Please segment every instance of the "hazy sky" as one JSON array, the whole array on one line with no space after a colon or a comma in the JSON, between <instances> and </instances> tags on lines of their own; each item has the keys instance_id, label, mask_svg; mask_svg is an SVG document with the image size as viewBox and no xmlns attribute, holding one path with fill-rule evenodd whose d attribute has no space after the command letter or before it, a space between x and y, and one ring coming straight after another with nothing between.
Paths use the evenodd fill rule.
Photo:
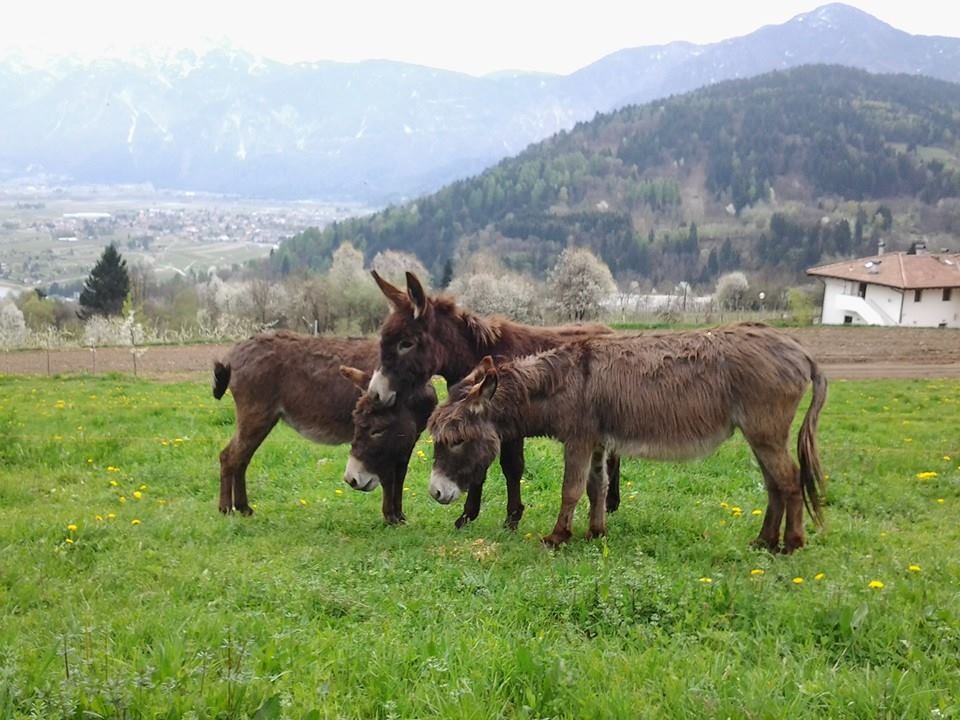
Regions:
<instances>
[{"instance_id":1,"label":"hazy sky","mask_svg":"<svg viewBox=\"0 0 960 720\"><path fill-rule=\"evenodd\" d=\"M0 57L15 49L30 56L123 54L133 47L160 49L203 46L226 41L239 48L285 62L325 59L343 61L385 58L480 74L506 68L568 73L618 49L681 40L706 43L746 34L766 24L780 23L823 4L815 0L732 0L723 3L680 0L581 0L575 3L562 0L344 0L333 2L301 0L61 0L7 0L0 21ZM960 3L950 0L856 0L850 3L909 33L960 36Z\"/></svg>"}]
</instances>

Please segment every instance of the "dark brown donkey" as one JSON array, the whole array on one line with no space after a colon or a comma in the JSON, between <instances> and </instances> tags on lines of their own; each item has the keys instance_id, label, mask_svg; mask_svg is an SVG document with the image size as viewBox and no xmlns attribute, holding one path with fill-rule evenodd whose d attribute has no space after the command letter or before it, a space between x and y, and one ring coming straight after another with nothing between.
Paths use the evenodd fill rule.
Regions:
<instances>
[{"instance_id":1,"label":"dark brown donkey","mask_svg":"<svg viewBox=\"0 0 960 720\"><path fill-rule=\"evenodd\" d=\"M505 318L483 318L457 306L450 297L428 297L417 277L408 271L406 292L390 284L374 271L372 275L390 304L392 311L382 326L380 344L380 367L374 374L368 394L388 407L398 390L422 386L434 375L442 375L450 387L467 375L485 355L505 359L528 355L555 347L572 340L612 333L605 325L590 325L547 328L517 324ZM500 462L507 484L507 527L516 528L525 510L521 500L520 481L524 469L523 436L518 436L505 441L500 448ZM456 522L457 528L477 517L481 502L484 472L472 478L463 512ZM611 452L608 462L609 489L607 507L611 512L619 506L619 457Z\"/></svg>"},{"instance_id":2,"label":"dark brown donkey","mask_svg":"<svg viewBox=\"0 0 960 720\"><path fill-rule=\"evenodd\" d=\"M283 420L306 438L318 443L338 444L350 441L354 432L353 412L362 392L341 376L340 365L354 366L369 374L378 363L379 347L376 340L304 336L289 332L277 332L258 335L235 345L221 362L214 363L214 398L221 398L229 386L236 405L236 433L221 453L220 511L226 513L235 510L246 515L253 513L247 498L245 473L252 456L279 420ZM380 477L384 488L383 513L387 522L398 522L402 515L401 503L403 475Z\"/></svg>"},{"instance_id":3,"label":"dark brown donkey","mask_svg":"<svg viewBox=\"0 0 960 720\"><path fill-rule=\"evenodd\" d=\"M416 443L437 403L437 396L432 384L428 383L408 392L402 392L388 408L376 399L365 394L359 399L353 412L354 430L350 454L343 480L354 489L368 492L383 484L384 500L384 515L389 523L402 523L406 521L402 509L403 482L411 455ZM366 393L371 375L355 368L340 367L341 374L352 381L361 392Z\"/></svg>"},{"instance_id":4,"label":"dark brown donkey","mask_svg":"<svg viewBox=\"0 0 960 720\"><path fill-rule=\"evenodd\" d=\"M606 533L604 453L612 451L652 459L682 459L708 455L739 427L758 460L768 492L768 505L757 543L773 551L779 548L781 522L786 514L783 550L787 554L804 545L803 509L805 504L818 525L822 522L820 498L823 486L815 440L818 418L826 398L827 383L812 357L793 339L761 324L741 324L705 331L586 339L495 367L490 357L451 392L449 401L434 412L429 427L434 439L435 457L429 492L439 503L449 503L490 465L502 443L537 434L563 441L565 465L561 508L555 528L543 541L558 546L571 538L574 509L586 488L590 502L590 537ZM799 469L787 450L791 424L804 393L812 382L813 395L798 436Z\"/></svg>"}]
</instances>

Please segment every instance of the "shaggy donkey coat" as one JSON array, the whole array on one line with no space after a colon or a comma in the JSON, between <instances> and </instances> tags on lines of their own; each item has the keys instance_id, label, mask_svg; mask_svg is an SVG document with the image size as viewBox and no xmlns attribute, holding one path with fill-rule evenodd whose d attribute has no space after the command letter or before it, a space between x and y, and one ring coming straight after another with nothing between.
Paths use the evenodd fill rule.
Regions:
<instances>
[{"instance_id":1,"label":"shaggy donkey coat","mask_svg":"<svg viewBox=\"0 0 960 720\"><path fill-rule=\"evenodd\" d=\"M745 323L704 331L591 338L495 367L489 358L450 393L450 400L434 412L429 425L435 444L435 463L429 493L440 502L451 502L464 487L465 477L491 461L502 442L535 435L551 436L564 443L565 464L561 508L554 530L543 541L556 546L571 538L574 509L586 489L590 500L590 537L606 533L605 500L607 481L603 458L608 451L664 461L708 455L739 427L758 460L768 492L768 505L757 543L773 551L780 547L780 525L787 516L782 550L788 553L804 545L803 504L818 524L822 521L820 496L824 488L815 442L818 418L826 397L827 382L811 356L795 340L762 324ZM799 467L793 462L787 448L791 423L806 389L812 382L813 396L798 436Z\"/></svg>"},{"instance_id":2,"label":"shaggy donkey coat","mask_svg":"<svg viewBox=\"0 0 960 720\"><path fill-rule=\"evenodd\" d=\"M317 443L338 444L351 441L354 425L352 414L362 392L340 374L340 365L350 365L369 373L377 366L379 347L376 340L305 336L290 332L281 331L257 335L236 344L222 361L214 362L214 398L220 399L229 387L236 406L236 433L220 454L221 475L219 508L224 514L235 510L246 515L252 514L246 491L245 473L252 456L279 420L283 420L303 436ZM400 510L391 504L392 513Z\"/></svg>"},{"instance_id":3,"label":"shaggy donkey coat","mask_svg":"<svg viewBox=\"0 0 960 720\"><path fill-rule=\"evenodd\" d=\"M421 386L436 374L443 376L449 387L467 375L486 354L501 359L520 357L542 351L576 339L613 333L604 325L574 325L551 328L522 325L502 317L484 318L461 308L449 296L428 297L416 276L408 272L406 292L394 286L374 272L372 274L393 309L382 326L380 367L370 383L369 394L388 406L396 393ZM520 482L524 469L523 438L519 436L504 441L500 449L500 464L507 483L507 527L516 528L525 509L521 501ZM476 518L480 507L484 472L474 475L471 479L463 512L456 522L457 528ZM619 457L611 452L608 471L609 483L608 510L615 510L619 504Z\"/></svg>"}]
</instances>

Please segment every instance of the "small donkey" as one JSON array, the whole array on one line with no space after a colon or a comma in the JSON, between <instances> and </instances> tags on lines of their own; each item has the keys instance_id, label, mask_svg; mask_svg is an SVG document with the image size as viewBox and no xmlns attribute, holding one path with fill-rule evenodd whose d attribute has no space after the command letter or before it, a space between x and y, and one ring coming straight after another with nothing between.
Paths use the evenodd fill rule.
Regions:
<instances>
[{"instance_id":1,"label":"small donkey","mask_svg":"<svg viewBox=\"0 0 960 720\"><path fill-rule=\"evenodd\" d=\"M435 457L429 492L439 503L449 503L468 487L471 478L482 477L504 442L530 436L551 436L563 442L565 463L561 509L554 529L543 542L554 547L571 539L574 509L586 488L591 503L588 538L605 534L606 454L612 452L660 460L692 458L709 454L739 427L759 462L768 493L768 505L757 543L773 552L780 548L780 526L787 515L782 552L790 553L804 545L803 508L807 507L816 524L822 524L821 499L823 484L815 442L817 422L826 397L827 384L815 361L795 340L759 323L744 323L706 331L592 338L573 342L539 354L495 366L489 357L450 392L449 401L435 410L428 425L434 439ZM799 469L787 450L790 427L804 393L812 382L813 396L798 435Z\"/></svg>"}]
</instances>

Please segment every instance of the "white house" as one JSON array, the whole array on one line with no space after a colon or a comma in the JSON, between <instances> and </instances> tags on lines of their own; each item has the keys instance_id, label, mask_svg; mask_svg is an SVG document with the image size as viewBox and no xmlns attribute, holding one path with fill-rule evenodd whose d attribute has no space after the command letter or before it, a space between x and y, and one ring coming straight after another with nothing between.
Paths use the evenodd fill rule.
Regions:
<instances>
[{"instance_id":1,"label":"white house","mask_svg":"<svg viewBox=\"0 0 960 720\"><path fill-rule=\"evenodd\" d=\"M919 254L891 253L815 267L807 270L807 274L821 278L825 285L821 324L858 324L917 327L945 327L960 328L960 254Z\"/></svg>"}]
</instances>

